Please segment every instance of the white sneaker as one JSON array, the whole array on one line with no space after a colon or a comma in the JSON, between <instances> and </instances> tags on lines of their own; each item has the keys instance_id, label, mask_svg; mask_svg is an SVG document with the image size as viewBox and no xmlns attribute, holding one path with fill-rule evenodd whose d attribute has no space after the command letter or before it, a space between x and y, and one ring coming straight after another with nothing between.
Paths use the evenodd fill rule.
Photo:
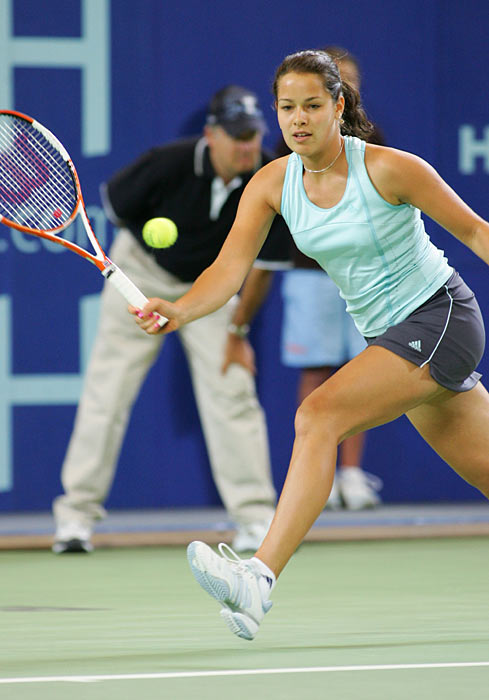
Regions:
<instances>
[{"instance_id":1,"label":"white sneaker","mask_svg":"<svg viewBox=\"0 0 489 700\"><path fill-rule=\"evenodd\" d=\"M265 522L256 522L245 525L239 525L233 540L231 546L234 551L239 553L246 552L256 552L261 545L269 529L271 521Z\"/></svg>"},{"instance_id":2,"label":"white sneaker","mask_svg":"<svg viewBox=\"0 0 489 700\"><path fill-rule=\"evenodd\" d=\"M200 541L194 541L187 547L187 556L192 573L203 589L221 604L221 615L232 632L243 639L253 640L265 615L272 608L272 603L268 598L270 591L271 581L259 572L251 560L241 560L227 544L219 543L219 550L222 556L217 555L210 547ZM230 551L231 557L227 554L226 550Z\"/></svg>"},{"instance_id":3,"label":"white sneaker","mask_svg":"<svg viewBox=\"0 0 489 700\"><path fill-rule=\"evenodd\" d=\"M340 510L343 506L341 495L338 483L338 478L339 477L335 476L330 494L327 502L325 508L329 510Z\"/></svg>"},{"instance_id":4,"label":"white sneaker","mask_svg":"<svg viewBox=\"0 0 489 700\"><path fill-rule=\"evenodd\" d=\"M87 553L92 552L94 548L91 542L92 533L91 528L78 522L73 521L71 522L63 523L58 526L56 531L54 543L52 547L52 551L57 554L68 553Z\"/></svg>"},{"instance_id":5,"label":"white sneaker","mask_svg":"<svg viewBox=\"0 0 489 700\"><path fill-rule=\"evenodd\" d=\"M346 467L339 470L338 475L338 483L341 495L345 508L352 510L358 510L375 507L382 502L377 492L380 491L383 485L382 481L379 477L364 471L358 467Z\"/></svg>"}]
</instances>

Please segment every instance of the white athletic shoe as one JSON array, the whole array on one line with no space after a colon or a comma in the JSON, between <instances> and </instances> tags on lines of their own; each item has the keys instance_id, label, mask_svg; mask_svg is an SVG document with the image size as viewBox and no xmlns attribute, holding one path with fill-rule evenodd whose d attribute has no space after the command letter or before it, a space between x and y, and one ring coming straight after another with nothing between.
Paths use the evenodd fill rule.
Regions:
<instances>
[{"instance_id":1,"label":"white athletic shoe","mask_svg":"<svg viewBox=\"0 0 489 700\"><path fill-rule=\"evenodd\" d=\"M78 522L74 521L60 524L57 528L54 543L52 547L52 551L57 554L70 553L88 553L92 552L94 548L91 542L92 533L91 528Z\"/></svg>"},{"instance_id":2,"label":"white athletic shoe","mask_svg":"<svg viewBox=\"0 0 489 700\"><path fill-rule=\"evenodd\" d=\"M379 477L364 471L358 467L347 467L338 470L338 485L345 508L349 510L360 510L377 506L382 502L377 492L380 491L383 485L382 481Z\"/></svg>"},{"instance_id":3,"label":"white athletic shoe","mask_svg":"<svg viewBox=\"0 0 489 700\"><path fill-rule=\"evenodd\" d=\"M256 522L245 525L239 525L231 545L232 549L237 553L250 552L256 552L261 545L270 527L271 521L265 522Z\"/></svg>"},{"instance_id":4,"label":"white athletic shoe","mask_svg":"<svg viewBox=\"0 0 489 700\"><path fill-rule=\"evenodd\" d=\"M222 556L217 555L210 547L200 541L194 541L187 547L187 556L192 573L203 589L220 603L222 608L220 614L233 633L246 640L253 640L265 615L271 609L272 603L269 599L271 580L259 572L252 560L241 560L228 545L221 543L218 548Z\"/></svg>"}]
</instances>

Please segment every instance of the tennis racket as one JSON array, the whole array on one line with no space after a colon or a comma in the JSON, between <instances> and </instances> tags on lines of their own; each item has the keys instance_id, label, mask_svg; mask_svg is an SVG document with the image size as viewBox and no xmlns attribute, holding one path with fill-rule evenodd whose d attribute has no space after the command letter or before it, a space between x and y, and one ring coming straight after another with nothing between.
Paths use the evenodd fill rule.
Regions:
<instances>
[{"instance_id":1,"label":"tennis racket","mask_svg":"<svg viewBox=\"0 0 489 700\"><path fill-rule=\"evenodd\" d=\"M0 110L0 222L25 233L35 235L60 244L91 262L100 270L102 274L125 298L133 307L142 308L149 301L139 289L103 251L92 229L84 205L78 175L69 155L63 145L50 131L35 120L21 113L8 110ZM85 230L93 249L94 253L60 236L80 215ZM159 315L158 322L162 327L168 319Z\"/></svg>"}]
</instances>

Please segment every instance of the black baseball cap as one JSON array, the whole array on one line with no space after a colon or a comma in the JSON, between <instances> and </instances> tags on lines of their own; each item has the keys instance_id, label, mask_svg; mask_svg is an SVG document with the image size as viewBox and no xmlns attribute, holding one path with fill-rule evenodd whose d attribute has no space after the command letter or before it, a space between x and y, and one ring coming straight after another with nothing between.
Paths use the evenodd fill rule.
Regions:
<instances>
[{"instance_id":1,"label":"black baseball cap","mask_svg":"<svg viewBox=\"0 0 489 700\"><path fill-rule=\"evenodd\" d=\"M207 124L221 126L231 137L236 138L248 131L266 132L266 125L256 94L240 86L230 85L220 90L214 95L209 104L207 118Z\"/></svg>"}]
</instances>

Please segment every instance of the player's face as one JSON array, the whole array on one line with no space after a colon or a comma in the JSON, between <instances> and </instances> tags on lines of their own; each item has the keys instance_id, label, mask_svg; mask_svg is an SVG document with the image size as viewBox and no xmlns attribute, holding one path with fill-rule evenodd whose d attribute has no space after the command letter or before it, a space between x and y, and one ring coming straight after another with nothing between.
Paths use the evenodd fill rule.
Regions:
<instances>
[{"instance_id":1,"label":"player's face","mask_svg":"<svg viewBox=\"0 0 489 700\"><path fill-rule=\"evenodd\" d=\"M216 172L224 181L228 182L238 175L254 170L259 165L262 142L262 133L254 131L244 133L238 138L233 138L220 126L206 128L206 135L210 150L211 161Z\"/></svg>"},{"instance_id":2,"label":"player's face","mask_svg":"<svg viewBox=\"0 0 489 700\"><path fill-rule=\"evenodd\" d=\"M312 73L298 73L290 72L279 80L276 105L279 125L285 141L289 148L304 156L318 156L323 152L337 149L339 141L339 122L344 106L344 98L340 96L336 103L325 89L321 77Z\"/></svg>"}]
</instances>

